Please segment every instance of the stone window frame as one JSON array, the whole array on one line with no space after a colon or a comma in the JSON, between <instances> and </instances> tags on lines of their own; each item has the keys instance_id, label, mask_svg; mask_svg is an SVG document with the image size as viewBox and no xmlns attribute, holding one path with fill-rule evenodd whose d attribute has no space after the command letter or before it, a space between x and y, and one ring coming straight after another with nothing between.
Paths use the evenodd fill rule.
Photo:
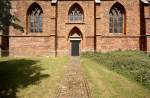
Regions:
<instances>
[{"instance_id":1,"label":"stone window frame","mask_svg":"<svg viewBox=\"0 0 150 98\"><path fill-rule=\"evenodd\" d=\"M31 33L39 33L43 32L43 11L41 7L38 3L34 2L35 3L32 3L28 9L27 14L27 31Z\"/></svg>"},{"instance_id":2,"label":"stone window frame","mask_svg":"<svg viewBox=\"0 0 150 98\"><path fill-rule=\"evenodd\" d=\"M124 33L125 34L126 20L126 14L125 9L123 5L117 2L111 7L109 14L109 32L112 33Z\"/></svg>"},{"instance_id":3,"label":"stone window frame","mask_svg":"<svg viewBox=\"0 0 150 98\"><path fill-rule=\"evenodd\" d=\"M83 9L78 3L74 3L69 9L68 14L68 19L69 23L83 23L84 21L84 13Z\"/></svg>"}]
</instances>

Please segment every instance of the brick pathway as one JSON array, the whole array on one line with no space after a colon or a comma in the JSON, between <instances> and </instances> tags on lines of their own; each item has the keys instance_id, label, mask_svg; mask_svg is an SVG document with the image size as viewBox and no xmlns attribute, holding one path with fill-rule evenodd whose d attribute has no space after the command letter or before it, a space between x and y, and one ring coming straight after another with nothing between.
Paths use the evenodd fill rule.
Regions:
<instances>
[{"instance_id":1,"label":"brick pathway","mask_svg":"<svg viewBox=\"0 0 150 98\"><path fill-rule=\"evenodd\" d=\"M78 57L71 57L70 60L69 65L68 63L67 69L65 73L65 76L61 83L61 86L56 98L91 98L90 95L89 89L87 84L88 84L86 80L84 78L81 70L80 63L80 58Z\"/></svg>"}]
</instances>

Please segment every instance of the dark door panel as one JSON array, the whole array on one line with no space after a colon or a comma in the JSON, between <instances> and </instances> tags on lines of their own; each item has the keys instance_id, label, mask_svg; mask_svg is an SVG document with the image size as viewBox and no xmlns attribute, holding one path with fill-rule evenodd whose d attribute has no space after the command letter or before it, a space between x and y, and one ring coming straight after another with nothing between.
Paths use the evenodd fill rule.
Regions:
<instances>
[{"instance_id":1,"label":"dark door panel","mask_svg":"<svg viewBox=\"0 0 150 98\"><path fill-rule=\"evenodd\" d=\"M73 40L75 41L71 41L71 56L79 56L79 47L80 41Z\"/></svg>"}]
</instances>

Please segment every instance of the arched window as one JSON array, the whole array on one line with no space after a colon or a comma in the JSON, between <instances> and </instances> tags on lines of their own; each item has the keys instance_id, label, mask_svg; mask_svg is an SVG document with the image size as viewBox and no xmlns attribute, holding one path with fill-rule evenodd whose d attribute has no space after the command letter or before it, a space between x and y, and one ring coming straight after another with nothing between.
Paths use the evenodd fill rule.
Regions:
<instances>
[{"instance_id":1,"label":"arched window","mask_svg":"<svg viewBox=\"0 0 150 98\"><path fill-rule=\"evenodd\" d=\"M70 9L68 14L69 18L69 21L73 22L78 21L82 22L84 19L84 15L83 10L79 4L75 3L76 4L72 5Z\"/></svg>"},{"instance_id":2,"label":"arched window","mask_svg":"<svg viewBox=\"0 0 150 98\"><path fill-rule=\"evenodd\" d=\"M28 31L31 32L42 32L42 16L43 12L41 7L36 3L33 3L29 8L27 14L27 19L28 23L27 21L28 25Z\"/></svg>"},{"instance_id":3,"label":"arched window","mask_svg":"<svg viewBox=\"0 0 150 98\"><path fill-rule=\"evenodd\" d=\"M125 29L124 31L125 25L125 10L123 6L121 4L117 3L115 4L114 4L109 13L109 29L110 33L125 33Z\"/></svg>"}]
</instances>

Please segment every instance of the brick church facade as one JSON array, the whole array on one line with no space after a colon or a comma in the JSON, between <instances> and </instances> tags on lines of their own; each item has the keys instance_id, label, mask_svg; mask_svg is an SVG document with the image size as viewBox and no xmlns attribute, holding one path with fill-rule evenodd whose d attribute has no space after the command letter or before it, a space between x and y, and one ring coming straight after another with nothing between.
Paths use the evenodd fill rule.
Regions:
<instances>
[{"instance_id":1,"label":"brick church facade","mask_svg":"<svg viewBox=\"0 0 150 98\"><path fill-rule=\"evenodd\" d=\"M92 52L105 52L119 50L138 50L150 52L150 0L11 0L11 4L12 8L11 13L18 17L21 21L20 25L21 24L24 28L25 32L23 33L14 29L11 26L9 29L9 34L7 35L1 34L0 36L1 42L0 40L1 46L1 55L18 56L42 56L71 55L76 56L83 52L91 51Z\"/></svg>"}]
</instances>

